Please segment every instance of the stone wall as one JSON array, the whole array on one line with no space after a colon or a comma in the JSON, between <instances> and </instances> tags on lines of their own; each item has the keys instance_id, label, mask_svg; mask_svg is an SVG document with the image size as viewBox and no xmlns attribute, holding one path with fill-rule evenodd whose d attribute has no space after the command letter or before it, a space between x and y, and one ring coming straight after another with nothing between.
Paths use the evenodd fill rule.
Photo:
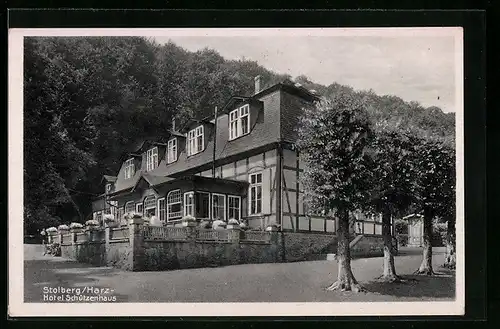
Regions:
<instances>
[{"instance_id":1,"label":"stone wall","mask_svg":"<svg viewBox=\"0 0 500 329\"><path fill-rule=\"evenodd\" d=\"M306 261L310 260L325 259L320 256L330 253L336 253L337 247L337 237L332 234L297 233L291 232L278 232L278 253L279 261L286 262Z\"/></svg>"},{"instance_id":2,"label":"stone wall","mask_svg":"<svg viewBox=\"0 0 500 329\"><path fill-rule=\"evenodd\" d=\"M77 232L73 233L69 236L65 236L61 241L61 257L75 260L79 262L91 264L97 266L111 266L127 270L131 269L129 259L131 255L131 248L128 238L122 239L109 239L109 232Z\"/></svg>"},{"instance_id":3,"label":"stone wall","mask_svg":"<svg viewBox=\"0 0 500 329\"><path fill-rule=\"evenodd\" d=\"M151 271L224 266L240 264L286 262L292 262L325 259L326 254L336 253L337 245L337 237L332 234L323 234L284 232L252 232L244 233L237 230L229 230L223 234L225 240L204 241L195 227L184 227L182 232L167 228L149 229L145 231L141 219L122 229L125 235L112 234L114 229L107 228L104 235L98 234L93 236L103 236L105 240L91 241L91 235L86 233L76 233L71 241L65 240L61 247L62 256L68 258L98 266L111 266L130 271ZM379 236L371 236L367 235L360 239L352 246L351 253L353 258L365 256L378 256L383 254L383 239ZM209 238L212 233L204 231L204 236Z\"/></svg>"},{"instance_id":4,"label":"stone wall","mask_svg":"<svg viewBox=\"0 0 500 329\"><path fill-rule=\"evenodd\" d=\"M350 254L351 252L351 258L372 257L378 257L383 256L383 244L384 244L382 236L378 235L364 235L355 245L351 247Z\"/></svg>"},{"instance_id":5,"label":"stone wall","mask_svg":"<svg viewBox=\"0 0 500 329\"><path fill-rule=\"evenodd\" d=\"M107 266L111 266L125 270L131 270L131 267L129 261L131 250L128 240L113 241L111 240L106 246L105 253L106 251L106 258L105 256Z\"/></svg>"},{"instance_id":6,"label":"stone wall","mask_svg":"<svg viewBox=\"0 0 500 329\"><path fill-rule=\"evenodd\" d=\"M268 263L278 261L276 244L272 243L259 243L241 242L237 243L229 242L217 242L179 241L145 241L144 246L145 256L143 270L165 270L189 268L214 267L242 264L257 263Z\"/></svg>"}]
</instances>

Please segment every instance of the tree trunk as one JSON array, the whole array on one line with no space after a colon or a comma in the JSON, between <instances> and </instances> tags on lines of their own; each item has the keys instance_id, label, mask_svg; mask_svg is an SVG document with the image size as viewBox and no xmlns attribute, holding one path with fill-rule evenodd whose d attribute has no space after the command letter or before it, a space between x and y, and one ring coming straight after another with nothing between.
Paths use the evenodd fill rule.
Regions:
<instances>
[{"instance_id":1,"label":"tree trunk","mask_svg":"<svg viewBox=\"0 0 500 329\"><path fill-rule=\"evenodd\" d=\"M349 245L349 212L345 209L338 210L339 218L338 243L337 251L338 273L338 277L336 281L327 288L327 290L332 290L351 291L358 292L365 290L359 285L354 276L351 269L351 261Z\"/></svg>"},{"instance_id":2,"label":"tree trunk","mask_svg":"<svg viewBox=\"0 0 500 329\"><path fill-rule=\"evenodd\" d=\"M384 208L382 215L382 232L384 244L384 254L383 275L379 279L392 282L401 281L396 273L394 261L394 251L392 243L391 222L391 212L389 208Z\"/></svg>"},{"instance_id":3,"label":"tree trunk","mask_svg":"<svg viewBox=\"0 0 500 329\"><path fill-rule=\"evenodd\" d=\"M456 239L455 220L453 219L448 219L447 224L447 230L446 249L446 253L444 267L452 269L455 269L456 265Z\"/></svg>"},{"instance_id":4,"label":"tree trunk","mask_svg":"<svg viewBox=\"0 0 500 329\"><path fill-rule=\"evenodd\" d=\"M434 274L432 264L432 214L428 209L424 209L423 228L423 259L419 269L414 273L419 274L431 275Z\"/></svg>"}]
</instances>

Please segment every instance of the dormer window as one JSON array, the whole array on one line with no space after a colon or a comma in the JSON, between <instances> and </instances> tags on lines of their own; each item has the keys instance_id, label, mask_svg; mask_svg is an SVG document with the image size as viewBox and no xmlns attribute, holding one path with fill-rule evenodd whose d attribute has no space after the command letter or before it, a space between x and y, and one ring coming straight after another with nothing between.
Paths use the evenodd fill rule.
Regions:
<instances>
[{"instance_id":1,"label":"dormer window","mask_svg":"<svg viewBox=\"0 0 500 329\"><path fill-rule=\"evenodd\" d=\"M190 156L198 153L203 151L204 149L204 131L203 126L198 126L198 127L188 132L187 145L187 155Z\"/></svg>"},{"instance_id":2,"label":"dormer window","mask_svg":"<svg viewBox=\"0 0 500 329\"><path fill-rule=\"evenodd\" d=\"M169 140L167 146L167 163L171 163L177 161L177 139L175 138Z\"/></svg>"},{"instance_id":3,"label":"dormer window","mask_svg":"<svg viewBox=\"0 0 500 329\"><path fill-rule=\"evenodd\" d=\"M249 105L247 104L234 110L229 113L229 140L232 140L247 134L250 132L250 116Z\"/></svg>"},{"instance_id":4,"label":"dormer window","mask_svg":"<svg viewBox=\"0 0 500 329\"><path fill-rule=\"evenodd\" d=\"M154 147L154 148L148 150L146 156L147 154L146 161L146 169L147 171L151 171L155 169L158 165L158 147Z\"/></svg>"},{"instance_id":5,"label":"dormer window","mask_svg":"<svg viewBox=\"0 0 500 329\"><path fill-rule=\"evenodd\" d=\"M129 179L133 177L135 173L135 169L134 160L133 158L129 159L125 162L125 172L124 170L125 179Z\"/></svg>"},{"instance_id":6,"label":"dormer window","mask_svg":"<svg viewBox=\"0 0 500 329\"><path fill-rule=\"evenodd\" d=\"M107 183L106 186L106 193L107 193L111 192L112 188L112 184L111 183Z\"/></svg>"}]
</instances>

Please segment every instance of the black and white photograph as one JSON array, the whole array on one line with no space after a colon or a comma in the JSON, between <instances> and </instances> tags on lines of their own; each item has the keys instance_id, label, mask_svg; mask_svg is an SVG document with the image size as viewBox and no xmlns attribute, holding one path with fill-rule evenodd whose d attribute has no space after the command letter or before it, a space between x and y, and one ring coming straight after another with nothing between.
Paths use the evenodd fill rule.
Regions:
<instances>
[{"instance_id":1,"label":"black and white photograph","mask_svg":"<svg viewBox=\"0 0 500 329\"><path fill-rule=\"evenodd\" d=\"M9 310L17 316L119 315L124 316L327 315L464 315L463 65L463 29L451 27L415 28L227 28L99 29L12 29L9 34Z\"/></svg>"}]
</instances>

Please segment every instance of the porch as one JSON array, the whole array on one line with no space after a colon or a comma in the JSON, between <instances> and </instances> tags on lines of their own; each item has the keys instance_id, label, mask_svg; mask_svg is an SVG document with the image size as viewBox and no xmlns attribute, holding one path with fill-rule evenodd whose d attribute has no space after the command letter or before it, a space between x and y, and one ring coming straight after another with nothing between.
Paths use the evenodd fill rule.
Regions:
<instances>
[{"instance_id":1,"label":"porch","mask_svg":"<svg viewBox=\"0 0 500 329\"><path fill-rule=\"evenodd\" d=\"M155 176L143 174L132 188L126 192L118 193L109 196L109 202L116 202L115 218L125 226L127 222L124 215L132 213L139 213L154 226L165 226L174 227L182 225L182 218L186 216L193 216L198 222L220 220L226 222L230 219L241 221L246 210L246 202L248 186L248 182L244 181L216 178L193 175L176 178Z\"/></svg>"}]
</instances>

